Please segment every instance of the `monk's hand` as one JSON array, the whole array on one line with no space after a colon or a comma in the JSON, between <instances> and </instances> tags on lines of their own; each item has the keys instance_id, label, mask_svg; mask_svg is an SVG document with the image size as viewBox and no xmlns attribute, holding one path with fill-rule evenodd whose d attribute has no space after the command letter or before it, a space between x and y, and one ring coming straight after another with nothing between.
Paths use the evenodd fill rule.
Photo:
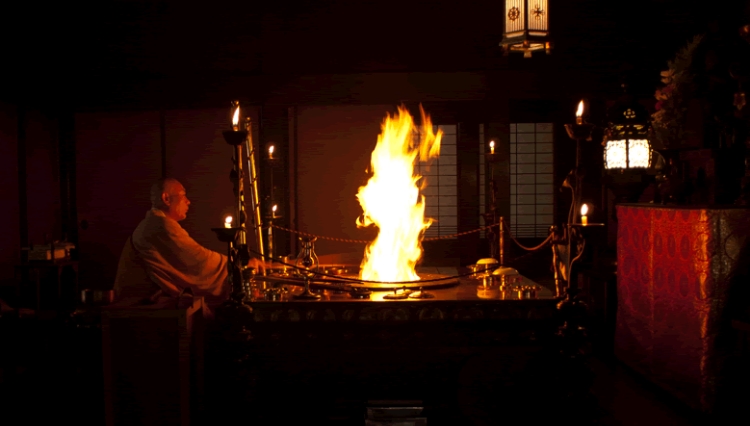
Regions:
<instances>
[{"instance_id":1,"label":"monk's hand","mask_svg":"<svg viewBox=\"0 0 750 426\"><path fill-rule=\"evenodd\" d=\"M251 258L247 265L248 268L254 268L256 271L256 273L261 273L265 274L267 265L267 263L260 259L255 258Z\"/></svg>"}]
</instances>

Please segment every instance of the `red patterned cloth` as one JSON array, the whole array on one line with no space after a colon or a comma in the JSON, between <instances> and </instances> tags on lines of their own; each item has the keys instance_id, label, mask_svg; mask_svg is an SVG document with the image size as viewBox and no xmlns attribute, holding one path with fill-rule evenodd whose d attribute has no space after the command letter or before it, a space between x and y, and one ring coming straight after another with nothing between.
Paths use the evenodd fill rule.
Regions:
<instances>
[{"instance_id":1,"label":"red patterned cloth","mask_svg":"<svg viewBox=\"0 0 750 426\"><path fill-rule=\"evenodd\" d=\"M618 205L617 209L618 227L617 245L618 303L615 349L618 358L691 406L705 412L713 412L722 366L731 344L726 338L730 328L726 308L730 281L740 267L750 232L750 210L743 208L672 208L660 206Z\"/></svg>"}]
</instances>

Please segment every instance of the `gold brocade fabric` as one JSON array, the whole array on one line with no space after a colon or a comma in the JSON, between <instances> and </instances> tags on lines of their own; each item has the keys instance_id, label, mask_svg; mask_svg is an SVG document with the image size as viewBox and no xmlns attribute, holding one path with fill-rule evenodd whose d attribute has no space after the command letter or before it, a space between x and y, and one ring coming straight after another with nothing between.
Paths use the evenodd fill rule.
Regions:
<instances>
[{"instance_id":1,"label":"gold brocade fabric","mask_svg":"<svg viewBox=\"0 0 750 426\"><path fill-rule=\"evenodd\" d=\"M726 359L732 348L730 318L739 314L734 306L742 307L748 300L732 300L738 286L747 286L747 271L750 237L750 208L701 208L623 205L617 206L618 228L617 246L618 304L615 349L618 358L691 406L705 412L712 412L715 407Z\"/></svg>"}]
</instances>

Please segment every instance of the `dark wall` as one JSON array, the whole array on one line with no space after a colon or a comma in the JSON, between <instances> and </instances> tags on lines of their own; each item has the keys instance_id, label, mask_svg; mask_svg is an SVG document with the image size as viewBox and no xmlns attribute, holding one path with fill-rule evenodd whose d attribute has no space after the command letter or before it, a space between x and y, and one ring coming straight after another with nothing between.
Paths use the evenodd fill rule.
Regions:
<instances>
[{"instance_id":1,"label":"dark wall","mask_svg":"<svg viewBox=\"0 0 750 426\"><path fill-rule=\"evenodd\" d=\"M0 284L12 284L14 279L13 266L21 260L21 247L30 244L43 244L62 239L58 173L57 136L57 122L51 114L38 109L22 108L0 103L0 142L3 155L0 161L0 206L0 220L3 224L3 234L0 243Z\"/></svg>"},{"instance_id":2,"label":"dark wall","mask_svg":"<svg viewBox=\"0 0 750 426\"><path fill-rule=\"evenodd\" d=\"M120 252L129 236L150 207L149 188L151 183L162 175L159 111L146 112L90 113L76 115L76 131L77 207L79 226L78 246L80 253L80 283L83 288L109 288L114 282L115 271Z\"/></svg>"},{"instance_id":3,"label":"dark wall","mask_svg":"<svg viewBox=\"0 0 750 426\"><path fill-rule=\"evenodd\" d=\"M269 76L283 81L293 76L356 73L485 71L509 68L530 69L539 64L519 57L504 58L498 47L503 31L503 2L486 0L460 3L446 0L396 2L327 0L304 5L279 3L250 4L234 1L192 5L170 0L147 2L115 1L91 5L54 4L40 10L33 3L15 2L5 11L18 25L0 28L0 46L11 66L8 78L19 83L0 89L0 96L16 96L19 100L29 93L50 99L63 98L77 104L97 107L105 103L139 103L147 81L161 81L157 95L174 102L194 102L208 99L214 94L226 97L232 77ZM729 0L714 8L696 0L634 0L607 7L598 0L551 1L549 14L555 45L553 54L555 65L550 71L586 70L595 72L604 87L615 86L623 72L636 76L643 94L650 94L658 80L658 71L681 45L694 34L705 30L707 21L718 17L722 26L737 26L749 17L746 0ZM38 37L19 40L15 27L36 28ZM267 84L250 95L262 98L276 84ZM50 74L48 63L64 64ZM170 86L169 81L182 79L184 84ZM44 47L35 43L45 39Z\"/></svg>"},{"instance_id":4,"label":"dark wall","mask_svg":"<svg viewBox=\"0 0 750 426\"><path fill-rule=\"evenodd\" d=\"M208 248L224 253L226 248L209 229L222 226L224 217L233 211L234 197L229 177L232 166L232 148L224 140L220 132L229 128L229 107L215 109L81 113L76 116L77 176L77 209L81 268L80 277L82 287L107 288L112 286L120 253L128 237L150 208L149 189L152 182L163 175L176 178L183 183L191 203L188 217L181 224L196 241ZM257 123L257 109L243 108L243 116L250 116Z\"/></svg>"},{"instance_id":5,"label":"dark wall","mask_svg":"<svg viewBox=\"0 0 750 426\"><path fill-rule=\"evenodd\" d=\"M222 131L227 130L229 125L229 107L209 110L169 110L165 111L166 155L166 175L177 178L185 187L191 203L188 217L180 223L194 239L206 247L222 253L226 252L226 245L218 240L210 228L223 226L224 216L229 215L234 216L234 196L229 174L233 167L232 158L233 148L224 141ZM242 108L243 116L255 116L253 121L257 124L257 115L255 109ZM249 205L249 194L246 190L246 199ZM258 140L256 127L254 141Z\"/></svg>"},{"instance_id":6,"label":"dark wall","mask_svg":"<svg viewBox=\"0 0 750 426\"><path fill-rule=\"evenodd\" d=\"M0 239L0 284L11 284L13 280L13 265L20 260L19 200L18 183L17 129L18 124L16 107L0 102L0 153L0 184L0 221L3 227L3 235Z\"/></svg>"},{"instance_id":7,"label":"dark wall","mask_svg":"<svg viewBox=\"0 0 750 426\"><path fill-rule=\"evenodd\" d=\"M393 113L395 109L392 105L370 105L366 106L344 106L302 107L297 110L297 118L297 222L300 230L323 236L359 240L372 240L375 234L373 230L358 229L355 222L362 212L356 196L359 187L367 184L370 155L376 144L381 125L387 112ZM323 240L316 242L317 254L357 253L357 258L361 261L364 245Z\"/></svg>"},{"instance_id":8,"label":"dark wall","mask_svg":"<svg viewBox=\"0 0 750 426\"><path fill-rule=\"evenodd\" d=\"M22 239L43 240L46 233L60 239L61 227L79 235L83 262L89 255L91 284L109 286L123 241L148 208L147 183L166 172L184 180L195 205L185 226L202 243L219 249L207 228L221 220L228 201L226 175L231 165L217 138L227 101L239 97L245 103L268 109L272 131L259 137L259 144L297 135L298 147L289 146L286 168L297 173L298 206L289 193L289 220L297 220L300 229L325 224L323 229L308 229L327 235L359 235L353 221L359 213L354 195L385 112L404 101L447 104L452 117L469 102L484 104L476 121L488 123L488 135L502 135L515 113L521 114L516 101L540 100L555 106L551 112L533 106L522 113L553 115L559 124L570 120L576 99L615 99L622 79L629 78L636 93L649 99L666 63L691 36L704 31L712 18L729 29L749 18L747 2L737 0L706 10L704 1L638 0L606 8L597 0L556 1L551 7L551 27L555 45L552 56L536 55L530 59L502 55L497 44L502 36L502 2L480 1L460 5L441 0L428 2L359 2L329 1L291 7L276 3L253 7L241 2L195 6L173 1L145 2L116 1L96 6L57 4L36 11L31 3L16 2L6 11L19 24L38 29L37 37L20 40L11 26L0 29L0 40L13 84L0 87L0 99L19 106L33 99L42 105L24 112L23 165L28 171L23 193L18 194L18 124L16 107L0 106L0 141L2 148L2 220L12 225L0 246L7 278ZM76 170L60 170L77 176L70 191L59 193L66 183L57 181L58 138L76 140ZM556 180L560 183L571 166L570 152L564 134L557 134ZM343 200L345 208L308 212L328 198ZM74 133L71 120L60 121L61 98L66 108L77 112ZM342 172L346 187L316 184ZM350 250L347 245L320 242L328 253ZM597 168L600 154L593 145L590 151L592 168ZM283 110L297 106L298 114L284 115ZM344 161L318 162L344 154ZM70 228L85 220L86 230ZM354 149L353 140L369 148ZM81 279L86 281L86 269L82 263ZM61 65L51 73L49 62Z\"/></svg>"},{"instance_id":9,"label":"dark wall","mask_svg":"<svg viewBox=\"0 0 750 426\"><path fill-rule=\"evenodd\" d=\"M26 168L28 239L30 244L42 244L62 239L61 230L61 217L59 185L58 150L58 121L51 113L46 113L36 110L31 110L26 112Z\"/></svg>"}]
</instances>

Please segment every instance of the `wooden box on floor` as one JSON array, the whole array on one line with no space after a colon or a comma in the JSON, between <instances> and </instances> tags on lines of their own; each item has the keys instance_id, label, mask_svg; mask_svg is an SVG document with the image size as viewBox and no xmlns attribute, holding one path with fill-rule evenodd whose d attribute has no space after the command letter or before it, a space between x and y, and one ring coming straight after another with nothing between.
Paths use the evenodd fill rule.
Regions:
<instances>
[{"instance_id":1,"label":"wooden box on floor","mask_svg":"<svg viewBox=\"0 0 750 426\"><path fill-rule=\"evenodd\" d=\"M204 307L202 298L184 298L177 307L174 299L163 299L152 305L139 305L136 300L123 300L104 309L102 315L103 356L106 426L133 425L189 425L191 415L197 415L202 399L203 375Z\"/></svg>"}]
</instances>

